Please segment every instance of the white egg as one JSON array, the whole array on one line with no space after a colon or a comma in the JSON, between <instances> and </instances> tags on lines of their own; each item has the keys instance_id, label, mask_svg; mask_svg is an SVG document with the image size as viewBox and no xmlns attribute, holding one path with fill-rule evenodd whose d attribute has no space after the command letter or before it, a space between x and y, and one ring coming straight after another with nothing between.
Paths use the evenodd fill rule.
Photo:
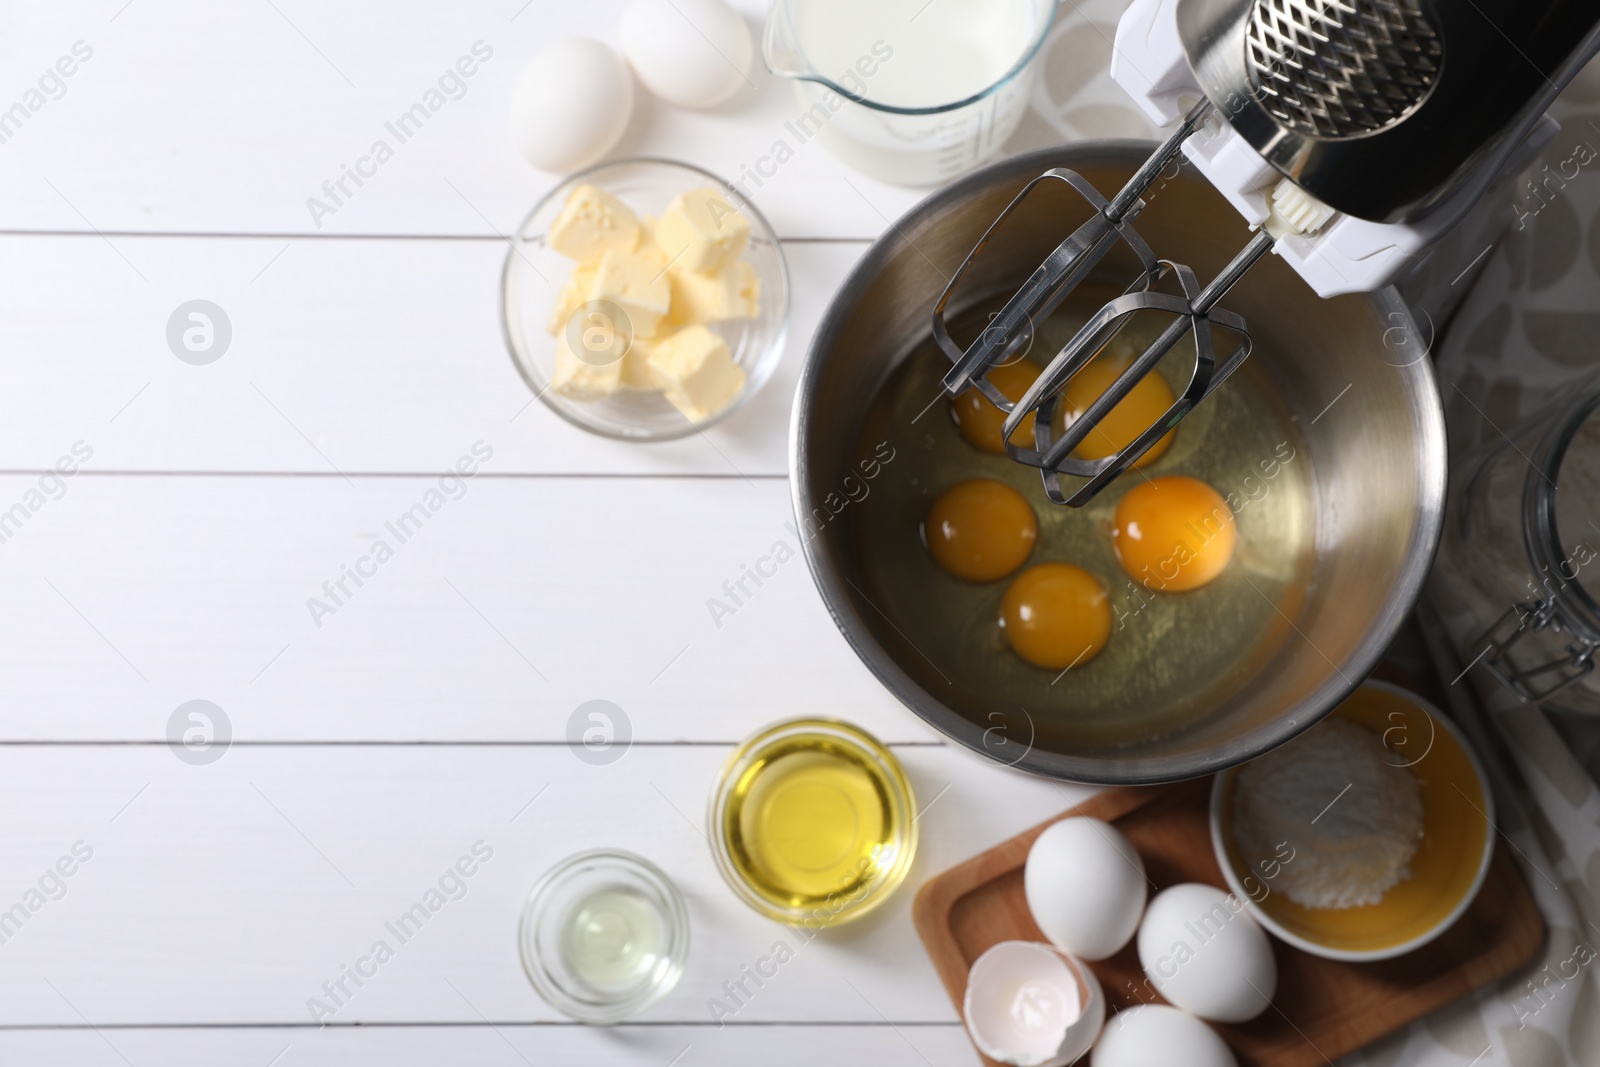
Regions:
<instances>
[{"instance_id":1,"label":"white egg","mask_svg":"<svg viewBox=\"0 0 1600 1067\"><path fill-rule=\"evenodd\" d=\"M1054 945L1075 956L1089 961L1105 959L1123 948L1137 928L1146 900L1146 877L1143 863L1134 847L1120 831L1102 820L1074 816L1049 826L1035 841L1026 860L1024 883L1026 899L1037 926Z\"/></svg>"},{"instance_id":2,"label":"white egg","mask_svg":"<svg viewBox=\"0 0 1600 1067\"><path fill-rule=\"evenodd\" d=\"M1203 1022L1174 1008L1161 1005L1139 1005L1117 1013L1106 1024L1090 1058L1090 1067L1237 1067L1237 1061L1219 1035Z\"/></svg>"},{"instance_id":3,"label":"white egg","mask_svg":"<svg viewBox=\"0 0 1600 1067\"><path fill-rule=\"evenodd\" d=\"M1138 953L1142 967L1154 988L1173 1005L1206 1019L1224 1022L1241 1022L1255 1017L1267 1008L1276 987L1276 962L1266 934L1248 915L1240 898L1208 885L1192 883L1169 887L1150 901L1138 937Z\"/></svg>"},{"instance_id":4,"label":"white egg","mask_svg":"<svg viewBox=\"0 0 1600 1067\"><path fill-rule=\"evenodd\" d=\"M1048 946L1030 941L1008 941L994 945L976 960L969 972L962 1014L975 1045L988 1058L1019 1067L1066 1067L1091 1047L1105 1020L1105 999L1097 978L1084 966Z\"/></svg>"},{"instance_id":5,"label":"white egg","mask_svg":"<svg viewBox=\"0 0 1600 1067\"><path fill-rule=\"evenodd\" d=\"M753 65L754 49L749 29L741 16L721 0L633 0L622 13L620 32L621 48L642 83L662 99L685 108L709 108L727 99L748 81Z\"/></svg>"},{"instance_id":6,"label":"white egg","mask_svg":"<svg viewBox=\"0 0 1600 1067\"><path fill-rule=\"evenodd\" d=\"M626 65L610 47L592 39L574 38L547 47L531 57L516 86L512 112L515 139L521 153L534 165L545 171L564 172L594 163L615 145L627 125L633 109L633 84Z\"/></svg>"}]
</instances>

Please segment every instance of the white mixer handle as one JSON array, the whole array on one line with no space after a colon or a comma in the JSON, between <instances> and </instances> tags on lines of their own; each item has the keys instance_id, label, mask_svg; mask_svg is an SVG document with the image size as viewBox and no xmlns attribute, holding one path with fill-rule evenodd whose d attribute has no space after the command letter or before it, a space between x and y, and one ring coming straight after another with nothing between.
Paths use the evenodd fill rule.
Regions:
<instances>
[{"instance_id":1,"label":"white mixer handle","mask_svg":"<svg viewBox=\"0 0 1600 1067\"><path fill-rule=\"evenodd\" d=\"M1559 128L1544 112L1557 93L1600 48L1600 5L1572 0L1525 0L1506 31L1489 20L1504 4L1486 0L1134 0L1118 24L1110 73L1154 123L1170 125L1202 98L1214 103L1211 123L1184 144L1184 154L1253 227L1269 228L1279 238L1275 249L1322 297L1375 290L1393 282L1456 226L1500 176L1523 169ZM1283 214L1284 202L1311 211L1308 227ZM1528 56L1530 51L1546 59L1547 73Z\"/></svg>"}]
</instances>

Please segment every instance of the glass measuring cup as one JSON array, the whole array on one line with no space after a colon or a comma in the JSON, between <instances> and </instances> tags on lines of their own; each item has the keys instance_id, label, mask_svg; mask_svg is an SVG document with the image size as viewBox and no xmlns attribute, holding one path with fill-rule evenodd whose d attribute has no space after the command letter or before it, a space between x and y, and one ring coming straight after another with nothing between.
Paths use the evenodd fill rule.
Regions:
<instances>
[{"instance_id":1,"label":"glass measuring cup","mask_svg":"<svg viewBox=\"0 0 1600 1067\"><path fill-rule=\"evenodd\" d=\"M815 136L847 164L883 180L903 185L938 185L991 158L1013 132L1026 109L1037 70L1036 57L1054 17L1057 0L773 0L763 39L763 59L773 74L793 79L803 111L785 130L801 143Z\"/></svg>"}]
</instances>

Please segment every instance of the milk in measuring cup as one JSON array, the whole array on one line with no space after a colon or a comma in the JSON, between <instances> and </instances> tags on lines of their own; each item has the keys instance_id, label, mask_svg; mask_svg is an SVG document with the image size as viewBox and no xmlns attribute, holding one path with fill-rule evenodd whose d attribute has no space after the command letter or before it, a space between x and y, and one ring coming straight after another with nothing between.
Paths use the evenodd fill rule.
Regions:
<instances>
[{"instance_id":1,"label":"milk in measuring cup","mask_svg":"<svg viewBox=\"0 0 1600 1067\"><path fill-rule=\"evenodd\" d=\"M797 44L819 74L852 88L844 73L859 72L858 61L890 55L868 79L861 95L872 103L899 108L930 108L954 103L982 93L1010 71L1034 42L1038 24L1033 0L800 0L793 4Z\"/></svg>"},{"instance_id":2,"label":"milk in measuring cup","mask_svg":"<svg viewBox=\"0 0 1600 1067\"><path fill-rule=\"evenodd\" d=\"M1056 0L776 0L764 48L770 70L794 79L803 111L791 127L806 139L815 136L849 164L886 181L917 185L944 182L992 156L1012 133L1026 108L1037 65L1032 60L1054 14Z\"/></svg>"}]
</instances>

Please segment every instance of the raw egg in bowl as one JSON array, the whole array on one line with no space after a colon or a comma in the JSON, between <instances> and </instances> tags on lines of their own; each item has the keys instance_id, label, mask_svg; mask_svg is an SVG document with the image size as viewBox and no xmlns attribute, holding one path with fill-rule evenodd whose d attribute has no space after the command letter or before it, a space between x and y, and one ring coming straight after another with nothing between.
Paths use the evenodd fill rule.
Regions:
<instances>
[{"instance_id":1,"label":"raw egg in bowl","mask_svg":"<svg viewBox=\"0 0 1600 1067\"><path fill-rule=\"evenodd\" d=\"M1181 421L1162 430L1165 446L1077 510L1048 502L1039 473L963 432L970 413L942 385L952 363L931 337L931 310L969 252L983 239L982 259L960 275L944 310L953 341L965 346L1092 209L1066 183L1042 183L992 233L989 227L1028 182L1054 167L1068 167L1103 191L1122 187L1149 146L1103 142L1060 147L991 165L934 194L894 226L860 260L820 322L799 382L791 434L791 483L804 553L827 610L858 655L892 693L944 734L994 760L1071 780L1118 784L1166 781L1215 772L1280 745L1328 713L1375 664L1415 601L1437 540L1444 497L1444 421L1427 360L1384 360L1385 341L1416 327L1393 292L1320 300L1277 257L1266 257L1228 294L1224 305L1249 322L1253 355ZM1035 518L1032 546L965 578L935 558L928 516L942 493L975 479L999 483L1020 494ZM1248 238L1248 226L1204 180L1184 174L1168 182L1138 218L1137 229L1152 248L1210 278ZM1055 653L1024 655L1004 606L1008 590L1037 566L1077 567L1101 586L1109 626L1096 606L1069 613L1066 664ZM1119 297L1139 275L1136 262L1119 244L1054 312L1035 322L999 393L1016 396L1106 301ZM1091 379L1147 345L1167 324L1134 317L1067 389L1051 417L1064 419L1105 388ZM1181 341L1146 374L1152 410L1189 389L1197 351ZM862 458L878 456L882 470L869 485L858 485ZM1168 477L1205 486L1183 506ZM1158 505L1118 526L1122 501ZM1132 493L1154 481L1168 487L1144 500ZM1160 536L1164 522L1197 541Z\"/></svg>"}]
</instances>

